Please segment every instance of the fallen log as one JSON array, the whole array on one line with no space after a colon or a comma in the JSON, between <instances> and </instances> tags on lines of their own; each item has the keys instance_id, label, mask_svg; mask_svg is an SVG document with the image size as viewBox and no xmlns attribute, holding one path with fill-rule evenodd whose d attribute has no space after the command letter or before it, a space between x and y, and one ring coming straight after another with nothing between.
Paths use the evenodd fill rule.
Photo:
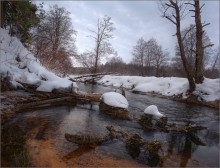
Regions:
<instances>
[{"instance_id":1,"label":"fallen log","mask_svg":"<svg viewBox=\"0 0 220 168\"><path fill-rule=\"evenodd\" d=\"M10 104L7 108L1 109L2 111L1 115L2 123L4 123L15 116L17 112L18 113L28 109L39 108L43 105L61 105L68 104L75 105L77 102L82 103L86 103L96 101L100 101L101 94L93 94L89 93L85 94L62 93L57 93L39 92L33 91L30 96L24 96L26 97L18 96L8 96L8 100Z\"/></svg>"},{"instance_id":2,"label":"fallen log","mask_svg":"<svg viewBox=\"0 0 220 168\"><path fill-rule=\"evenodd\" d=\"M66 133L65 132L65 137L67 141L80 145L84 145L93 146L100 145L104 142L108 141L112 138L109 135L97 137L92 136L87 134L85 135L73 135Z\"/></svg>"},{"instance_id":3,"label":"fallen log","mask_svg":"<svg viewBox=\"0 0 220 168\"><path fill-rule=\"evenodd\" d=\"M131 142L135 141L139 143L141 145L139 146L144 146L145 148L150 150L150 152L151 152L155 151L153 145L159 146L157 145L161 146L161 142L157 141L147 141L142 138L137 134L134 134L130 136L125 132L116 130L113 126L109 125L111 126L106 126L106 129L110 132L106 135L105 135L97 137L87 134L82 135L72 134L65 133L65 139L70 142L80 145L100 145L104 142L109 141L114 139L118 139L124 142L128 145ZM156 148L156 152L158 152L159 148L159 147Z\"/></svg>"},{"instance_id":4,"label":"fallen log","mask_svg":"<svg viewBox=\"0 0 220 168\"><path fill-rule=\"evenodd\" d=\"M20 105L20 109L29 109L34 108L41 105L50 104L59 102L68 100L72 100L74 98L72 97L63 97L61 98L57 98L46 100L45 100L34 102L22 104L21 103L18 107L18 109Z\"/></svg>"},{"instance_id":5,"label":"fallen log","mask_svg":"<svg viewBox=\"0 0 220 168\"><path fill-rule=\"evenodd\" d=\"M68 77L71 79L69 80L74 79L74 80L86 77L94 77L107 75L114 74L116 73L108 72L106 73L101 73L89 74L83 75L73 78Z\"/></svg>"},{"instance_id":6,"label":"fallen log","mask_svg":"<svg viewBox=\"0 0 220 168\"><path fill-rule=\"evenodd\" d=\"M169 129L168 127L168 131L174 133L190 133L205 129L207 129L207 127L196 125L192 125L178 126L178 127L174 125L174 126L171 125Z\"/></svg>"},{"instance_id":7,"label":"fallen log","mask_svg":"<svg viewBox=\"0 0 220 168\"><path fill-rule=\"evenodd\" d=\"M100 145L104 142L106 142L114 139L118 139L122 141L126 144L126 148L129 154L134 158L138 157L139 156L141 152L148 153L148 159L157 158L158 158L157 162L154 166L158 165L160 161L160 157L158 153L159 151L162 147L162 143L159 141L155 140L151 141L147 141L145 140L137 134L132 134L130 137L126 132L115 130L113 126L106 126L106 128L109 132L110 133L104 136L96 137L87 134L85 135L75 135L67 134L66 132L65 136L66 140L75 144L82 145L86 145L96 147L94 146Z\"/></svg>"},{"instance_id":8,"label":"fallen log","mask_svg":"<svg viewBox=\"0 0 220 168\"><path fill-rule=\"evenodd\" d=\"M194 144L202 146L206 146L206 145L198 136L191 132L190 132L188 133L187 134L187 135Z\"/></svg>"}]
</instances>

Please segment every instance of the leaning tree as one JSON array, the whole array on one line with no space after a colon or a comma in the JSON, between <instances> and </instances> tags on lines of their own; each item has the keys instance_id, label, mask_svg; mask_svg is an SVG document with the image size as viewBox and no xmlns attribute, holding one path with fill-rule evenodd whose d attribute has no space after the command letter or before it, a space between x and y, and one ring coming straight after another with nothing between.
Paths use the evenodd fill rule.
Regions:
<instances>
[{"instance_id":1,"label":"leaning tree","mask_svg":"<svg viewBox=\"0 0 220 168\"><path fill-rule=\"evenodd\" d=\"M185 1L181 0L181 1L174 0L170 0L168 1L161 1L162 13L162 17L166 18L167 19L172 23L175 25L176 29L176 34L175 34L177 38L180 54L184 69L189 83L189 92L193 92L195 89L195 84L193 76L194 75L190 72L188 60L187 60L183 43L183 41L185 37L185 35L182 35L181 30L181 20L185 17L184 13L186 9L186 6Z\"/></svg>"}]
</instances>

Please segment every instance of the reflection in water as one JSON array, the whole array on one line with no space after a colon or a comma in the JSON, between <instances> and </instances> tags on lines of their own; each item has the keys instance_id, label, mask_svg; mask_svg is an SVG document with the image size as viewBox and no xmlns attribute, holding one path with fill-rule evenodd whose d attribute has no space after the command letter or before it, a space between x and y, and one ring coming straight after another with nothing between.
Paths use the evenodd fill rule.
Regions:
<instances>
[{"instance_id":1,"label":"reflection in water","mask_svg":"<svg viewBox=\"0 0 220 168\"><path fill-rule=\"evenodd\" d=\"M139 118L144 112L138 109L144 109L149 105L154 104L158 106L160 111L168 116L168 122L171 123L175 122L178 125L183 125L196 124L208 127L208 129L199 131L191 135L158 132L154 131L143 131L140 126L136 121L125 121L113 119L99 112L98 104L96 103L80 105L80 104L73 107L69 106L47 108L19 114L14 120L7 124L7 126L19 125L20 129L26 133L27 137L36 143L32 146L34 150L36 145L42 153L49 150L47 147L51 149L55 152L53 156L60 158L63 162L67 161L69 163L69 167L73 166L71 161L75 159L82 158L87 154L96 157L95 153L104 156L110 156L117 159L125 159L130 162L134 158L136 162L151 166L185 167L190 166L199 167L197 166L219 167L219 126L218 128L219 121L218 110L197 106L193 106L154 97L149 97L145 95L139 95L127 92L126 97L132 107L138 107L131 110L132 114ZM138 134L146 140L158 140L164 142L164 145L162 150L163 162L160 160L161 153L158 155L148 152L144 153L138 148L134 149L132 145L126 149L126 145L119 141L114 141L109 144L104 144L96 148L95 150L84 146L80 146L76 150L74 145L66 141L64 137L64 133L75 134L91 134L94 136L101 136L107 134L107 130L104 128L108 125L112 125L117 129L132 134ZM93 91L101 93L112 90L114 89L98 86L94 86L90 89L87 84L85 87L87 92ZM32 159L40 158L37 153L33 153ZM41 145L46 143L47 145L43 146ZM49 165L40 165L44 167Z\"/></svg>"},{"instance_id":2,"label":"reflection in water","mask_svg":"<svg viewBox=\"0 0 220 168\"><path fill-rule=\"evenodd\" d=\"M93 151L95 148L90 146L80 145L79 144L78 148L69 153L62 158L65 160L65 161L71 159L72 158L76 158L81 156L86 153Z\"/></svg>"},{"instance_id":3,"label":"reflection in water","mask_svg":"<svg viewBox=\"0 0 220 168\"><path fill-rule=\"evenodd\" d=\"M186 137L185 140L184 148L182 152L180 164L180 167L186 167L187 165L188 160L191 158L192 144L191 139L190 141L188 137Z\"/></svg>"}]
</instances>

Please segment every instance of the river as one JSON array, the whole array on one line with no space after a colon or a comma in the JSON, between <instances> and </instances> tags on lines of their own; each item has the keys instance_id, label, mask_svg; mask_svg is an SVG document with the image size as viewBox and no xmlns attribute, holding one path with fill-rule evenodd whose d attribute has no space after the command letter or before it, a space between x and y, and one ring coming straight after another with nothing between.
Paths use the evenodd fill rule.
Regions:
<instances>
[{"instance_id":1,"label":"river","mask_svg":"<svg viewBox=\"0 0 220 168\"><path fill-rule=\"evenodd\" d=\"M215 109L182 103L166 99L137 94L126 91L126 97L130 105L129 110L135 117L140 117L146 107L153 104L157 106L159 110L167 116L169 123L175 123L179 125L195 124L207 127L207 129L199 131L196 134L205 145L197 144L185 135L181 134L165 133L157 131L144 131L139 124L135 120L129 121L110 118L104 114L99 112L99 108L98 103L84 104L78 104L75 106L58 106L48 107L20 113L13 119L4 125L3 134L9 130L15 130L16 136L25 136L25 147L20 149L26 151L26 154L15 152L17 159L11 160L6 157L5 165L18 165L24 162L24 165L42 167L70 167L74 166L81 167L96 166L101 167L105 166L138 167L158 166L169 167L219 167L219 111ZM119 140L114 140L103 144L95 148L91 148L84 146L79 146L66 141L64 135L65 133L76 134L90 134L96 136L107 134L106 125L111 125L118 129L126 132L131 135L137 133L146 140L160 140L163 144L162 152L163 158L163 162L156 161L149 158L148 154L141 154L137 157L133 158L129 155L124 143ZM84 84L79 84L79 88L83 91L88 92L102 93L116 90L113 88L97 85L93 86ZM24 161L26 159L28 163Z\"/></svg>"}]
</instances>

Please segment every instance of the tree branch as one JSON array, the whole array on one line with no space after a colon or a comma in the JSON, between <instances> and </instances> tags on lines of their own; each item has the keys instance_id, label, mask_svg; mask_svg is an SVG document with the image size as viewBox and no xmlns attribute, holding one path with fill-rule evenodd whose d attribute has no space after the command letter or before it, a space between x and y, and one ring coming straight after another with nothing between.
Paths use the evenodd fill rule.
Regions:
<instances>
[{"instance_id":1,"label":"tree branch","mask_svg":"<svg viewBox=\"0 0 220 168\"><path fill-rule=\"evenodd\" d=\"M201 47L204 49L208 47L211 47L215 45L213 44L208 44L208 45Z\"/></svg>"},{"instance_id":2,"label":"tree branch","mask_svg":"<svg viewBox=\"0 0 220 168\"><path fill-rule=\"evenodd\" d=\"M164 17L169 20L174 24L176 25L178 24L169 17L167 16Z\"/></svg>"},{"instance_id":3,"label":"tree branch","mask_svg":"<svg viewBox=\"0 0 220 168\"><path fill-rule=\"evenodd\" d=\"M183 3L186 4L190 5L195 6L194 4L190 3Z\"/></svg>"},{"instance_id":4,"label":"tree branch","mask_svg":"<svg viewBox=\"0 0 220 168\"><path fill-rule=\"evenodd\" d=\"M165 3L165 5L174 9L175 9L175 7L169 4Z\"/></svg>"},{"instance_id":5,"label":"tree branch","mask_svg":"<svg viewBox=\"0 0 220 168\"><path fill-rule=\"evenodd\" d=\"M194 25L190 27L187 31L182 39L183 41L185 39L187 34L193 29L195 28L195 25Z\"/></svg>"},{"instance_id":6,"label":"tree branch","mask_svg":"<svg viewBox=\"0 0 220 168\"><path fill-rule=\"evenodd\" d=\"M204 7L205 3L200 7L201 8L198 10L202 11L200 10Z\"/></svg>"},{"instance_id":7,"label":"tree branch","mask_svg":"<svg viewBox=\"0 0 220 168\"><path fill-rule=\"evenodd\" d=\"M202 25L202 27L204 27L210 25L210 23L209 23Z\"/></svg>"}]
</instances>

